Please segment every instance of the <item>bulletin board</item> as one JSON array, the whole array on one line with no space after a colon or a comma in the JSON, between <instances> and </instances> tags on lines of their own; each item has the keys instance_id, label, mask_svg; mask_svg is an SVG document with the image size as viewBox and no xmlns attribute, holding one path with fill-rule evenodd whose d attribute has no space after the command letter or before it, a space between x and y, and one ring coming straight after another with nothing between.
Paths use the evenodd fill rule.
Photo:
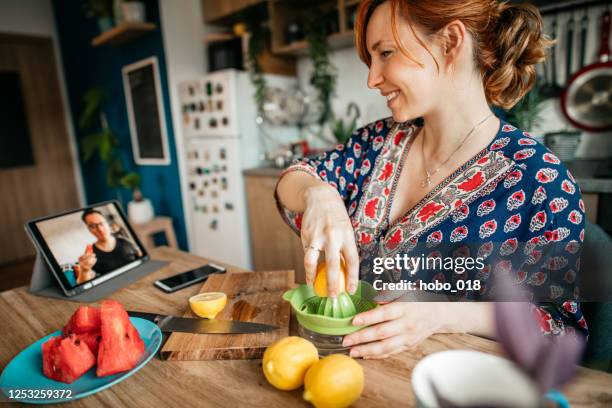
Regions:
<instances>
[{"instance_id":1,"label":"bulletin board","mask_svg":"<svg viewBox=\"0 0 612 408\"><path fill-rule=\"evenodd\" d=\"M159 69L157 57L151 57L126 66L122 69L124 89L127 108L135 163L139 165L170 165L165 113L161 89Z\"/></svg>"}]
</instances>

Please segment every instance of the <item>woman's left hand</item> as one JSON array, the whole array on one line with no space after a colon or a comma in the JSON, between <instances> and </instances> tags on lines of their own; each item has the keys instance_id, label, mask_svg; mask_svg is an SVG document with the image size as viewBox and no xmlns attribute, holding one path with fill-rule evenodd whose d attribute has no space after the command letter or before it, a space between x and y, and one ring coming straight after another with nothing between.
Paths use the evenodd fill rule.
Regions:
<instances>
[{"instance_id":1,"label":"woman's left hand","mask_svg":"<svg viewBox=\"0 0 612 408\"><path fill-rule=\"evenodd\" d=\"M353 320L353 325L366 325L371 326L345 336L343 343L344 347L351 346L351 357L362 357L367 359L376 358L381 358L413 348L431 335L440 331L444 325L443 319L448 311L448 304L436 302L427 302L423 303L398 301L386 304L366 312L356 315Z\"/></svg>"}]
</instances>

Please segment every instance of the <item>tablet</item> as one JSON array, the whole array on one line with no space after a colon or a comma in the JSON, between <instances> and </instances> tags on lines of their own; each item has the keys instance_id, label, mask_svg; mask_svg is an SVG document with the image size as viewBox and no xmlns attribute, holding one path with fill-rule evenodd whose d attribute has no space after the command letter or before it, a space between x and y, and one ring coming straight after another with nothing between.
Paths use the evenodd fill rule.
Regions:
<instances>
[{"instance_id":1,"label":"tablet","mask_svg":"<svg viewBox=\"0 0 612 408\"><path fill-rule=\"evenodd\" d=\"M117 201L108 201L81 208L29 221L25 224L25 228L37 249L44 259L66 296L73 296L127 272L149 259L148 254L129 224Z\"/></svg>"}]
</instances>

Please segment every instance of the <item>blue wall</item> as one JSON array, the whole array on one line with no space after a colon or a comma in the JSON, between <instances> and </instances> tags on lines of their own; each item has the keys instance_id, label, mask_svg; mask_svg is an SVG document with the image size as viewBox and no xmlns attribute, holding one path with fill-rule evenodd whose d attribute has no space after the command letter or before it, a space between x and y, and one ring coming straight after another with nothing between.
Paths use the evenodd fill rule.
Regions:
<instances>
[{"instance_id":1,"label":"blue wall","mask_svg":"<svg viewBox=\"0 0 612 408\"><path fill-rule=\"evenodd\" d=\"M115 47L92 47L90 42L99 32L96 21L85 17L82 6L83 0L54 0L53 4L69 100L80 150L80 139L85 133L78 128L78 121L83 109L83 95L90 87L99 86L106 90L108 101L103 109L108 118L109 126L120 139L123 161L127 170L135 170L141 175L143 195L151 200L157 215L172 216L179 246L183 249L187 249L186 231L181 198L179 175L168 87L166 66L158 4L157 0L146 1L147 11L147 21L157 24L158 29L131 42ZM171 165L161 166L138 166L134 164L121 70L123 66L153 56L158 57L171 161ZM87 162L80 161L85 190L87 204L117 198L117 191L106 186L106 165L94 157ZM130 191L121 188L120 195L125 207L130 199Z\"/></svg>"}]
</instances>

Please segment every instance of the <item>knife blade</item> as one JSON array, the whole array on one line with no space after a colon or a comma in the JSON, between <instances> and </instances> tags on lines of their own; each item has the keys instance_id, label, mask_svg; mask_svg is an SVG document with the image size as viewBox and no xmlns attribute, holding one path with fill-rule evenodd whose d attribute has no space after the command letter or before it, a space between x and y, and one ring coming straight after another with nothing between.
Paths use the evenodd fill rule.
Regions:
<instances>
[{"instance_id":1,"label":"knife blade","mask_svg":"<svg viewBox=\"0 0 612 408\"><path fill-rule=\"evenodd\" d=\"M164 332L176 332L206 334L249 334L258 333L280 329L277 326L259 323L227 320L181 317L136 311L128 311L128 316L142 318L153 322Z\"/></svg>"}]
</instances>

